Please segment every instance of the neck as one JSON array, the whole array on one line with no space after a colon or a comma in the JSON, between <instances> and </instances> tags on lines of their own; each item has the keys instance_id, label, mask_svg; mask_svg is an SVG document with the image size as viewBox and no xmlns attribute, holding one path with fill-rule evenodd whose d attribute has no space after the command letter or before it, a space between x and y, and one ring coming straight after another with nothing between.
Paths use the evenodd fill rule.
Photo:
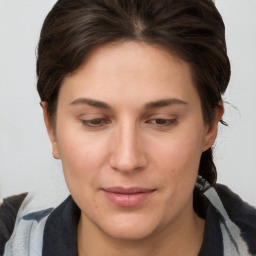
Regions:
<instances>
[{"instance_id":1,"label":"neck","mask_svg":"<svg viewBox=\"0 0 256 256\"><path fill-rule=\"evenodd\" d=\"M77 234L78 236L78 256L96 256L104 254L106 256L167 256L171 255L180 256L197 256L202 245L205 221L199 217L193 212L190 216L186 216L185 220L181 217L168 227L161 231L140 240L124 240L111 237L100 230L84 217L81 215L80 221L79 221Z\"/></svg>"}]
</instances>

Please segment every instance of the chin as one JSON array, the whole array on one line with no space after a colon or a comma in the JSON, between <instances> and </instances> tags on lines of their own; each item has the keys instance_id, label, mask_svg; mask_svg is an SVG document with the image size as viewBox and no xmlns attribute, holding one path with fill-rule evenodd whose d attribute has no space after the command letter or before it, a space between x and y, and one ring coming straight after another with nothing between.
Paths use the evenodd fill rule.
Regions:
<instances>
[{"instance_id":1,"label":"chin","mask_svg":"<svg viewBox=\"0 0 256 256\"><path fill-rule=\"evenodd\" d=\"M153 216L148 217L148 218L144 216L124 216L120 217L120 215L118 218L114 218L110 221L104 221L101 226L98 227L107 235L115 239L126 240L135 241L142 240L153 235L156 231L159 223L155 223Z\"/></svg>"},{"instance_id":2,"label":"chin","mask_svg":"<svg viewBox=\"0 0 256 256\"><path fill-rule=\"evenodd\" d=\"M153 230L145 227L145 228L142 227L138 228L133 226L133 227L122 228L118 229L116 226L114 230L109 230L104 233L107 235L115 239L127 241L140 241L145 239L149 237L154 233Z\"/></svg>"}]
</instances>

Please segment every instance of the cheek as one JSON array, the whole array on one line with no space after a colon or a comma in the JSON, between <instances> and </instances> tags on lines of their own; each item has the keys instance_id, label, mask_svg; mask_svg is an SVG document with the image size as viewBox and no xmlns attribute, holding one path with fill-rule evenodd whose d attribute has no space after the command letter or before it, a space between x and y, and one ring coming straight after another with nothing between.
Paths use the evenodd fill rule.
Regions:
<instances>
[{"instance_id":1,"label":"cheek","mask_svg":"<svg viewBox=\"0 0 256 256\"><path fill-rule=\"evenodd\" d=\"M194 158L198 158L201 155L202 151L202 145L200 137L194 136L196 137L190 136L181 136L170 139L169 143L168 141L159 146L157 151L160 153L161 152L162 157L167 159L174 160L178 160L173 162L180 163L184 163L188 161L193 161Z\"/></svg>"},{"instance_id":2,"label":"cheek","mask_svg":"<svg viewBox=\"0 0 256 256\"><path fill-rule=\"evenodd\" d=\"M87 135L83 132L78 131L74 132L63 129L63 130L58 133L58 148L61 161L62 161L63 169L67 184L74 182L78 183L91 180L91 181L97 176L98 172L105 163L105 159L107 158L107 154L106 150L107 146L107 140L103 138L97 138L93 135Z\"/></svg>"},{"instance_id":3,"label":"cheek","mask_svg":"<svg viewBox=\"0 0 256 256\"><path fill-rule=\"evenodd\" d=\"M184 133L170 137L154 145L154 153L150 154L155 156L153 161L158 164L158 169L163 169L163 165L165 168L165 172L167 172L170 178L170 179L183 180L187 177L189 178L197 176L199 165L200 160L202 152L202 137L201 133L195 132L194 133L188 132Z\"/></svg>"}]
</instances>

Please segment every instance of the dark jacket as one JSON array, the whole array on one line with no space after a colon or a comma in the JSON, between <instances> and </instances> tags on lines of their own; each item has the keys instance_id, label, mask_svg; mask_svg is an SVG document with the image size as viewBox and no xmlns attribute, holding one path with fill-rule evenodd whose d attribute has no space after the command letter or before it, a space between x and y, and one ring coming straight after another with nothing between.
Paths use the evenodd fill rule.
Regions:
<instances>
[{"instance_id":1,"label":"dark jacket","mask_svg":"<svg viewBox=\"0 0 256 256\"><path fill-rule=\"evenodd\" d=\"M16 214L23 200L22 207L25 209L31 199L25 194L16 197L12 197L5 200L0 209L0 255L15 256L41 255L44 256L77 256L76 235L77 226L80 215L80 211L70 195L61 205L54 209L50 208L35 212L27 212ZM213 188L209 188L206 192L202 193L199 189L195 189L194 196L194 209L200 217L205 218L206 222L203 244L200 251L199 256L249 256L256 255L256 210L243 201L235 194L230 191L226 186L221 185L217 185ZM18 225L17 222L14 230L15 219L19 220ZM3 253L6 246L6 254Z\"/></svg>"}]
</instances>

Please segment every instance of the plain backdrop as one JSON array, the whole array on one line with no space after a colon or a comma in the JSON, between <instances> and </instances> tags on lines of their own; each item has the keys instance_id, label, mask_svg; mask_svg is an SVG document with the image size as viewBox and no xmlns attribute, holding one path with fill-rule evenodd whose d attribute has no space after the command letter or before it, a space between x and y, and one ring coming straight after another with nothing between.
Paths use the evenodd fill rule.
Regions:
<instances>
[{"instance_id":1,"label":"plain backdrop","mask_svg":"<svg viewBox=\"0 0 256 256\"><path fill-rule=\"evenodd\" d=\"M0 0L0 195L3 197L28 191L37 191L49 197L56 197L61 201L68 193L64 183L60 162L52 158L51 148L43 122L42 110L39 104L40 101L36 89L36 77L35 72L36 48L42 23L46 15L55 2L54 0ZM214 156L218 171L218 182L226 184L234 191L251 204L256 206L256 15L256 0L217 0L216 4L223 17L226 27L228 51L232 67L232 75L228 90L224 97L226 109L224 119L228 122L229 127L220 127L218 138L215 145Z\"/></svg>"}]
</instances>

